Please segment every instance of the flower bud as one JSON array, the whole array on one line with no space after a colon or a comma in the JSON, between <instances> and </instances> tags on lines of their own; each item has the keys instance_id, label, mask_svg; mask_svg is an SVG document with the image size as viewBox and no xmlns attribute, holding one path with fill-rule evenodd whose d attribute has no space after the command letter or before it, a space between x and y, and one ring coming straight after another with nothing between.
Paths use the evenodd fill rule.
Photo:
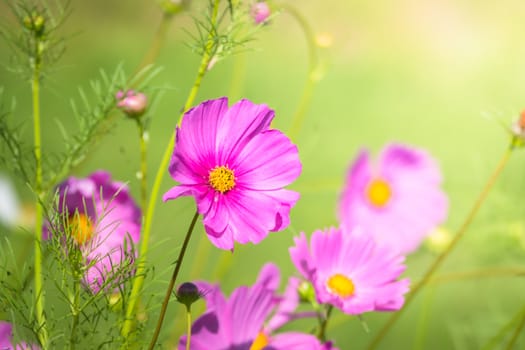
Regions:
<instances>
[{"instance_id":1,"label":"flower bud","mask_svg":"<svg viewBox=\"0 0 525 350\"><path fill-rule=\"evenodd\" d=\"M453 239L452 235L449 231L442 227L436 227L432 232L426 239L425 242L426 247L431 251L437 254L439 254L446 250L450 245Z\"/></svg>"},{"instance_id":2,"label":"flower bud","mask_svg":"<svg viewBox=\"0 0 525 350\"><path fill-rule=\"evenodd\" d=\"M181 284L177 290L176 295L177 301L185 305L189 309L192 304L201 298L203 295L196 285L190 282L186 282Z\"/></svg>"},{"instance_id":3,"label":"flower bud","mask_svg":"<svg viewBox=\"0 0 525 350\"><path fill-rule=\"evenodd\" d=\"M122 298L120 293L114 293L110 295L108 300L109 306L112 311L117 312L121 311L123 307L123 303Z\"/></svg>"},{"instance_id":4,"label":"flower bud","mask_svg":"<svg viewBox=\"0 0 525 350\"><path fill-rule=\"evenodd\" d=\"M161 8L163 9L165 13L169 15L173 15L182 11L186 10L189 6L190 1L188 0L161 0L160 3Z\"/></svg>"},{"instance_id":5,"label":"flower bud","mask_svg":"<svg viewBox=\"0 0 525 350\"><path fill-rule=\"evenodd\" d=\"M28 15L24 17L23 22L24 26L29 30L34 32L36 36L38 36L39 37L43 35L45 27L45 20L43 16L38 14L34 12L30 15Z\"/></svg>"},{"instance_id":6,"label":"flower bud","mask_svg":"<svg viewBox=\"0 0 525 350\"><path fill-rule=\"evenodd\" d=\"M299 295L301 301L311 303L315 301L315 291L312 285L312 284L309 283L305 281L304 281L300 283L300 284L297 291Z\"/></svg>"},{"instance_id":7,"label":"flower bud","mask_svg":"<svg viewBox=\"0 0 525 350\"><path fill-rule=\"evenodd\" d=\"M137 118L143 115L147 107L147 99L146 95L140 92L136 92L133 90L129 90L125 93L122 91L118 91L115 96L117 100L117 107L123 111L128 117L133 118Z\"/></svg>"},{"instance_id":8,"label":"flower bud","mask_svg":"<svg viewBox=\"0 0 525 350\"><path fill-rule=\"evenodd\" d=\"M270 7L268 5L265 1L260 1L262 2L257 2L252 5L251 10L250 12L251 16L256 24L266 23L267 20L271 13Z\"/></svg>"}]
</instances>

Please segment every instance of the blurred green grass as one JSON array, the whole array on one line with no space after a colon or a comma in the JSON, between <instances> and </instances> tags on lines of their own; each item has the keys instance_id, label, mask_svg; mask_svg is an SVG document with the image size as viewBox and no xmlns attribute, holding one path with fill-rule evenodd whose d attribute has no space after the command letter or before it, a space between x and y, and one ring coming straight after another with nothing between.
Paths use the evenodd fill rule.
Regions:
<instances>
[{"instance_id":1,"label":"blurred green grass","mask_svg":"<svg viewBox=\"0 0 525 350\"><path fill-rule=\"evenodd\" d=\"M337 225L335 212L339 190L346 170L357 150L364 146L376 151L388 142L399 141L425 148L439 160L444 174L444 187L450 198L450 216L444 227L453 231L459 226L509 141L499 122L510 123L524 107L525 47L522 41L525 25L522 20L525 4L516 0L493 2L468 0L418 1L406 0L374 2L358 1L289 1L304 13L316 32L333 35L333 46L323 51L326 68L325 76L317 85L305 123L297 140L303 164L303 174L292 187L303 194L292 214L292 225L287 231L272 234L258 246L238 246L234 254L218 252L204 237L202 255L196 256L199 237L191 242L188 259L183 264L183 279L195 278L216 279L218 261L229 269L219 278L229 292L238 285L252 283L260 266L268 260L278 263L285 277L294 272L287 253L294 233ZM160 17L159 11L149 2L136 0L108 2L97 0L89 2L73 2L73 12L62 31L69 37L66 52L52 75L45 79L42 97L44 152L59 151L62 145L54 119L72 126L69 99L77 96L76 87L97 76L99 67L111 71L120 62L131 73L147 49ZM420 295L382 344L381 349L478 349L525 302L523 278L499 277L444 283L429 287L431 297ZM250 45L254 50L218 63L206 77L197 101L230 94L234 66L242 58L247 64L240 96L271 106L277 115L274 126L286 131L289 127L306 78L307 58L305 41L297 24L284 12L261 31L258 40ZM489 266L523 266L525 233L525 207L521 204L525 194L523 152L517 151L464 240L446 263L441 272L473 270ZM191 18L183 15L175 19L157 63L165 69L154 85L167 88L151 122L149 153L150 183L195 75L199 60L183 43L189 39L182 29L193 29ZM123 119L96 147L93 154L74 175L83 176L101 167L110 170L116 179L126 180L137 197L138 143L134 124ZM149 261L166 282L181 240L194 210L193 199L187 198L157 206ZM389 315L371 314L364 317L373 333L366 334L356 318L335 326L329 331L341 349L362 349ZM16 120L23 123L29 140L31 135L31 109L29 84L2 69L0 73L0 83L18 102ZM417 280L434 256L424 249L408 258L406 275ZM166 330L173 326L174 314L183 309L172 304L168 313ZM148 293L163 294L165 283L148 285ZM3 42L0 46L0 62L10 62L7 46ZM167 189L174 184L167 174L161 188ZM23 184L17 183L25 199L31 196ZM202 11L202 2L195 2L194 11ZM425 311L428 319L426 326L420 320ZM200 226L195 236L205 236Z\"/></svg>"}]
</instances>

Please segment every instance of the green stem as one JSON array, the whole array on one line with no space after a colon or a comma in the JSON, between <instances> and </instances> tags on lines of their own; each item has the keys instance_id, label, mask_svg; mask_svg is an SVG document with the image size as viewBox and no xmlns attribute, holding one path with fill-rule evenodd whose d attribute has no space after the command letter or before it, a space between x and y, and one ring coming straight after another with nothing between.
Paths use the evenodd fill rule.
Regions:
<instances>
[{"instance_id":1,"label":"green stem","mask_svg":"<svg viewBox=\"0 0 525 350\"><path fill-rule=\"evenodd\" d=\"M191 328L192 328L191 308L189 305L187 308L187 331L186 346L186 350L190 350L191 338L192 332Z\"/></svg>"},{"instance_id":2,"label":"green stem","mask_svg":"<svg viewBox=\"0 0 525 350\"><path fill-rule=\"evenodd\" d=\"M410 293L408 294L403 308L392 314L392 315L387 322L374 338L367 349L370 350L375 349L391 328L413 300L418 293L431 279L436 270L438 269L464 235L470 225L487 197L489 193L505 166L514 148L515 143L515 139L513 139L511 145L506 151L496 168L494 172L486 184L463 223L460 227L447 249L440 254L434 261L432 265L428 269L419 283L415 284Z\"/></svg>"},{"instance_id":3,"label":"green stem","mask_svg":"<svg viewBox=\"0 0 525 350\"><path fill-rule=\"evenodd\" d=\"M40 41L36 39L35 50L35 61L33 70L32 85L33 118L34 130L34 147L36 174L35 183L36 199L35 236L34 255L35 303L37 326L37 335L40 343L43 349L47 349L47 332L46 321L44 311L44 297L42 271L42 249L41 245L42 241L43 217L43 203L42 182L43 184L42 169L41 136L40 99L40 83L41 55Z\"/></svg>"},{"instance_id":4,"label":"green stem","mask_svg":"<svg viewBox=\"0 0 525 350\"><path fill-rule=\"evenodd\" d=\"M80 276L75 277L74 288L74 294L72 304L71 306L73 315L71 331L69 343L69 349L74 350L76 346L76 333L79 319L80 311L80 286L81 282L80 280Z\"/></svg>"},{"instance_id":5,"label":"green stem","mask_svg":"<svg viewBox=\"0 0 525 350\"><path fill-rule=\"evenodd\" d=\"M490 350L494 349L503 343L503 338L513 329L514 325L518 324L521 320L525 319L525 304L517 313L513 315L512 319L505 323L498 331L480 350ZM515 328L519 331L520 327Z\"/></svg>"},{"instance_id":6,"label":"green stem","mask_svg":"<svg viewBox=\"0 0 525 350\"><path fill-rule=\"evenodd\" d=\"M300 130L312 98L315 85L319 79L316 76L316 72L318 68L319 64L317 53L317 46L315 42L315 38L314 33L308 22L301 14L301 13L291 6L286 4L280 6L297 21L301 28L307 41L308 49L308 56L309 60L308 75L297 109L292 120L289 135L292 140L296 138Z\"/></svg>"},{"instance_id":7,"label":"green stem","mask_svg":"<svg viewBox=\"0 0 525 350\"><path fill-rule=\"evenodd\" d=\"M525 326L525 314L524 312L521 316L521 320L517 327L516 327L515 331L512 336L506 348L506 350L512 350L517 341Z\"/></svg>"},{"instance_id":8,"label":"green stem","mask_svg":"<svg viewBox=\"0 0 525 350\"><path fill-rule=\"evenodd\" d=\"M163 154L161 162L157 170L144 221L144 228L142 234L142 240L139 253L137 268L128 305L126 311L126 316L121 333L124 338L127 338L134 322L134 312L143 286L145 271L145 264L148 250L152 221L161 184L174 148L175 140L174 134L172 135ZM205 73L212 56L214 32L210 32L207 49L203 55L197 76L184 105L183 111L179 117L176 125L180 126L185 113L193 104ZM215 28L215 24L217 19L219 0L215 0L211 18L212 24L212 28Z\"/></svg>"},{"instance_id":9,"label":"green stem","mask_svg":"<svg viewBox=\"0 0 525 350\"><path fill-rule=\"evenodd\" d=\"M145 212L147 204L147 145L146 132L144 127L144 123L139 119L137 119L137 123L139 135L140 145L140 180L141 206L142 212Z\"/></svg>"},{"instance_id":10,"label":"green stem","mask_svg":"<svg viewBox=\"0 0 525 350\"><path fill-rule=\"evenodd\" d=\"M184 256L196 222L199 215L198 210L194 215L189 228L186 235L180 252L178 257L176 261L175 268L171 279L162 305L161 310L157 324L154 334L152 338L148 349L151 350L155 347L163 322L169 301L181 267Z\"/></svg>"},{"instance_id":11,"label":"green stem","mask_svg":"<svg viewBox=\"0 0 525 350\"><path fill-rule=\"evenodd\" d=\"M326 331L328 324L329 319L333 310L333 306L329 305L326 310L326 315L322 319L320 323L320 326L318 335L318 339L322 342L326 342Z\"/></svg>"},{"instance_id":12,"label":"green stem","mask_svg":"<svg viewBox=\"0 0 525 350\"><path fill-rule=\"evenodd\" d=\"M439 275L429 280L427 284L433 284L444 283L457 280L474 279L485 278L490 277L513 276L525 276L525 269L521 268L503 267L499 267L495 268L491 268L469 271L463 271L444 274Z\"/></svg>"},{"instance_id":13,"label":"green stem","mask_svg":"<svg viewBox=\"0 0 525 350\"><path fill-rule=\"evenodd\" d=\"M424 300L421 309L419 313L419 319L415 325L415 332L413 350L424 349L424 345L426 336L428 332L428 328L431 311L433 304L433 300L435 296L436 292L436 287L426 289L423 295Z\"/></svg>"}]
</instances>

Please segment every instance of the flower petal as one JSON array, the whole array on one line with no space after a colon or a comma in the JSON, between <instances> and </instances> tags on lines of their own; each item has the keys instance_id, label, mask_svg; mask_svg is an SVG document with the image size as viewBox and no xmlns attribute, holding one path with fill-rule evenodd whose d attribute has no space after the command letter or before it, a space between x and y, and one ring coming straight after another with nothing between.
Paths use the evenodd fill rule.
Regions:
<instances>
[{"instance_id":1,"label":"flower petal","mask_svg":"<svg viewBox=\"0 0 525 350\"><path fill-rule=\"evenodd\" d=\"M298 150L284 134L277 130L269 130L253 137L235 159L232 167L235 171L236 181L237 185L247 188L257 190L273 190L281 188L290 184L300 175L302 167L298 155Z\"/></svg>"},{"instance_id":2,"label":"flower petal","mask_svg":"<svg viewBox=\"0 0 525 350\"><path fill-rule=\"evenodd\" d=\"M228 165L229 160L237 155L253 137L269 128L271 121L274 116L274 111L270 109L265 104L255 104L248 100L244 99L231 106L221 119L217 131L217 142L218 160L221 165Z\"/></svg>"}]
</instances>

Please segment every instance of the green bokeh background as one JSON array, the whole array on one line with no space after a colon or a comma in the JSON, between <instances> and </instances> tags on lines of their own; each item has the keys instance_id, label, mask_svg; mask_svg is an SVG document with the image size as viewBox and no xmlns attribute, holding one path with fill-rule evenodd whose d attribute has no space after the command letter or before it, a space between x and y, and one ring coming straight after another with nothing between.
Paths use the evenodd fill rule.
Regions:
<instances>
[{"instance_id":1,"label":"green bokeh background","mask_svg":"<svg viewBox=\"0 0 525 350\"><path fill-rule=\"evenodd\" d=\"M397 141L425 148L438 159L444 174L444 188L450 199L450 215L443 227L453 233L459 226L508 145L508 135L502 125L509 125L525 106L525 21L525 2L517 0L487 1L472 0L314 1L287 1L304 15L315 32L333 37L332 46L319 49L325 73L316 87L304 124L296 140L303 165L303 175L290 187L301 192L301 199L292 212L292 225L283 232L270 234L260 245L237 246L234 254L219 251L208 242L199 223L179 280L198 279L220 281L227 293L240 284L252 284L261 265L270 260L280 265L284 280L295 271L287 254L294 234L337 225L335 210L345 171L361 146L377 151L388 142ZM119 62L131 74L148 48L162 15L155 3L146 1L92 1L72 1L73 12L60 32L68 36L66 53L43 83L42 101L44 153L61 150L62 145L55 119L72 126L69 99L78 96L76 88L97 77L100 67L111 72ZM456 280L432 285L417 298L383 342L379 349L480 349L525 302L525 283L523 275ZM267 104L277 112L274 127L288 131L306 80L308 61L306 41L296 21L283 12L258 33L248 52L218 62L206 77L196 102L227 95L234 101L242 97ZM438 273L442 274L500 267L525 267L525 154L520 150L515 153L466 236ZM175 17L157 63L165 69L152 84L165 90L151 120L148 169L151 181L196 74L200 58L184 45L191 40L184 30L194 30L190 15ZM147 293L162 295L184 233L195 209L191 197L157 205L149 260L162 282L147 285ZM108 169L116 179L127 181L134 195L138 196L138 142L134 123L122 118L114 129L98 143L89 159L73 175L84 176L97 169ZM385 313L363 315L371 331L367 334L357 319L336 314L328 333L341 349L363 349L388 317ZM0 83L17 101L16 120L23 124L28 139L32 138L30 84L4 69L0 69ZM436 255L424 247L407 258L407 276L416 281ZM174 318L184 310L181 305L171 305L166 319L164 340L182 332L182 322ZM4 41L0 45L0 61L8 65L10 54ZM235 64L244 77L239 86L231 87ZM16 183L24 200L32 197L22 183ZM193 2L192 13L203 12L203 2ZM4 23L11 21L3 2L0 7ZM175 184L166 174L161 192ZM523 333L515 349L525 348Z\"/></svg>"}]
</instances>

